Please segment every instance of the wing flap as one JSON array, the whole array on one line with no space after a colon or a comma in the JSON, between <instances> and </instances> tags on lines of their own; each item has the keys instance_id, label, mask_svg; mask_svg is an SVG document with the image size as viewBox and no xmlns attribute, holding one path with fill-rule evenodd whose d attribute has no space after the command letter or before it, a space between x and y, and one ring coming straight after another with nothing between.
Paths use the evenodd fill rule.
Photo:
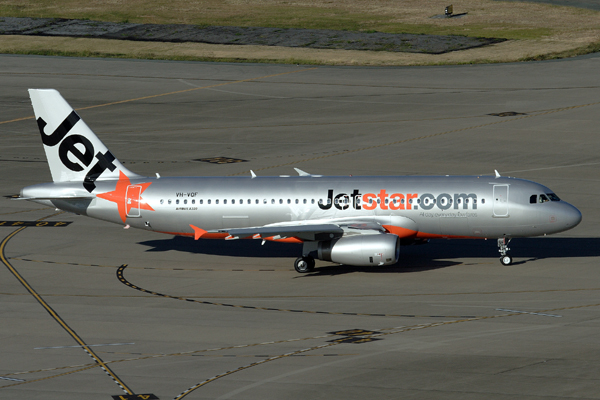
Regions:
<instances>
[{"instance_id":1,"label":"wing flap","mask_svg":"<svg viewBox=\"0 0 600 400\"><path fill-rule=\"evenodd\" d=\"M303 241L325 241L358 234L393 233L401 238L414 237L418 231L415 222L405 217L383 217L321 220L303 221L283 223L253 227L241 228L226 228L207 231L193 225L189 225L194 231L194 236L196 240L200 238L249 239L266 239L281 240L293 238Z\"/></svg>"},{"instance_id":2,"label":"wing flap","mask_svg":"<svg viewBox=\"0 0 600 400\"><path fill-rule=\"evenodd\" d=\"M262 238L278 236L282 238L294 237L301 240L312 241L316 241L329 240L343 236L344 231L340 226L333 224L318 224L316 225L287 225L269 226L245 228L219 229L217 232L227 233L231 236L241 238L256 238L256 234Z\"/></svg>"}]
</instances>

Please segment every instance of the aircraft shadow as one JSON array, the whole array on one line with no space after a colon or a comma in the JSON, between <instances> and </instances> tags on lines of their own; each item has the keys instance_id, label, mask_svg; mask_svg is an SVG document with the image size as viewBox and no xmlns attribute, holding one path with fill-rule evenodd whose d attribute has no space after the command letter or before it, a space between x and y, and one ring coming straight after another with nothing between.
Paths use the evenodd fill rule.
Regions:
<instances>
[{"instance_id":1,"label":"aircraft shadow","mask_svg":"<svg viewBox=\"0 0 600 400\"><path fill-rule=\"evenodd\" d=\"M195 240L192 238L177 236L170 239L163 239L140 242L140 244L150 247L147 251L153 252L176 251L190 253L212 255L218 255L236 257L279 258L295 258L301 255L302 249L302 244L276 243L267 240L264 245L261 245L261 240L229 240L203 239Z\"/></svg>"},{"instance_id":2,"label":"aircraft shadow","mask_svg":"<svg viewBox=\"0 0 600 400\"><path fill-rule=\"evenodd\" d=\"M456 265L463 264L464 260L459 261L455 259L486 258L493 260L499 258L496 240L472 240L454 239L452 240L433 240L426 245L414 246L405 246L401 248L400 261L396 265L376 267L359 267L343 265L320 266L314 272L301 276L336 275L357 272L384 273L409 273L449 267ZM272 258L295 258L301 255L302 245L297 244L266 242L262 246L260 240L234 240L230 241L203 239L197 241L186 237L174 237L170 239L163 239L140 242L140 244L148 247L148 252L180 251L188 253L237 257ZM514 266L533 260L563 258L600 257L600 238L561 238L545 237L543 238L524 238L514 239L509 243L510 253L515 259ZM293 260L289 260L284 263L291 266ZM525 262L518 260L525 258Z\"/></svg>"}]
</instances>

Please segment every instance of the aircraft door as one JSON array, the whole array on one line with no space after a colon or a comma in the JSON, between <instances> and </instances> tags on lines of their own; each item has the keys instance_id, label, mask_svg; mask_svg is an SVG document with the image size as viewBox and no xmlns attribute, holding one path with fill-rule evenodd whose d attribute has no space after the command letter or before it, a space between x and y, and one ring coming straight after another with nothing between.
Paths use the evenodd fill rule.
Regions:
<instances>
[{"instance_id":1,"label":"aircraft door","mask_svg":"<svg viewBox=\"0 0 600 400\"><path fill-rule=\"evenodd\" d=\"M493 185L493 217L509 217L508 201L509 189L509 185Z\"/></svg>"},{"instance_id":2,"label":"aircraft door","mask_svg":"<svg viewBox=\"0 0 600 400\"><path fill-rule=\"evenodd\" d=\"M140 206L139 204L141 195L141 191L142 187L138 185L129 185L127 188L125 201L127 217L141 217Z\"/></svg>"}]
</instances>

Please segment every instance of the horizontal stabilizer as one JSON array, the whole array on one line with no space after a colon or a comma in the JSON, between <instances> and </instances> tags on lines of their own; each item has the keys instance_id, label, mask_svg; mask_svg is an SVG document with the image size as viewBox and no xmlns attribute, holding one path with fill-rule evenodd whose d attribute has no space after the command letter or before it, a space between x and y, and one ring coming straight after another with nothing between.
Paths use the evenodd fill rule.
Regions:
<instances>
[{"instance_id":1,"label":"horizontal stabilizer","mask_svg":"<svg viewBox=\"0 0 600 400\"><path fill-rule=\"evenodd\" d=\"M64 196L60 197L21 197L13 198L13 200L30 200L32 201L45 200L92 200L96 197L94 196Z\"/></svg>"}]
</instances>

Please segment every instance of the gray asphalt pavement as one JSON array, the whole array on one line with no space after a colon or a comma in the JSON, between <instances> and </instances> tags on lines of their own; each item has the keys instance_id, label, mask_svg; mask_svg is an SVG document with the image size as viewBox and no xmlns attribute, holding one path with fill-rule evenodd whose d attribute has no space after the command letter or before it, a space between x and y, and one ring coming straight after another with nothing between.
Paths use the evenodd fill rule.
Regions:
<instances>
[{"instance_id":1,"label":"gray asphalt pavement","mask_svg":"<svg viewBox=\"0 0 600 400\"><path fill-rule=\"evenodd\" d=\"M444 240L403 248L399 265L386 268L339 267L321 261L313 274L298 275L291 266L299 248L292 245L246 241L196 241L130 229L0 196L1 232L0 299L2 303L0 374L0 399L109 399L113 396L151 394L161 399L366 399L484 399L600 398L599 321L600 198L598 117L600 109L600 55L543 63L411 68L301 67L286 65L232 64L61 58L1 55L0 60L0 193L8 197L24 186L51 180L26 88L56 87L120 160L137 173L151 175L249 175L250 168L260 175L294 174L293 166L315 174L339 175L454 174L494 174L515 176L543 183L583 212L583 222L575 229L556 236L511 241L514 266L500 265L495 241ZM219 164L197 160L222 156L247 161Z\"/></svg>"}]
</instances>

